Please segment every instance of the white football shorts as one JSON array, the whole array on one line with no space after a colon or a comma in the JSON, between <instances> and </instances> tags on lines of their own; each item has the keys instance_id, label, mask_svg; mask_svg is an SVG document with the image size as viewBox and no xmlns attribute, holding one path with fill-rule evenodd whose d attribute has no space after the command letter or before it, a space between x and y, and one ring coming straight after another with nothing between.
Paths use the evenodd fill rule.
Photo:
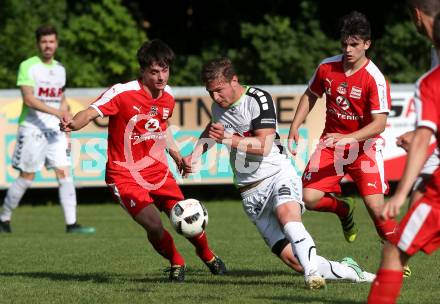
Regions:
<instances>
[{"instance_id":1,"label":"white football shorts","mask_svg":"<svg viewBox=\"0 0 440 304\"><path fill-rule=\"evenodd\" d=\"M302 199L302 183L301 178L297 175L293 166L290 163L281 169L281 171L274 175L265 179L255 187L241 193L243 206L245 212L249 218L256 226L268 246L272 249L275 244L279 241L286 238L283 231L283 227L281 227L275 213L275 209L282 204L289 202L296 202L301 205L302 213L305 209Z\"/></svg>"},{"instance_id":2,"label":"white football shorts","mask_svg":"<svg viewBox=\"0 0 440 304\"><path fill-rule=\"evenodd\" d=\"M436 147L432 154L429 157L425 163L420 173L421 174L427 174L432 175L435 170L440 166L440 152L438 147Z\"/></svg>"},{"instance_id":3,"label":"white football shorts","mask_svg":"<svg viewBox=\"0 0 440 304\"><path fill-rule=\"evenodd\" d=\"M426 186L426 182L440 165L440 151L438 147L436 147L432 154L429 157L425 163L415 182L413 186L413 191L419 190L420 191L424 192L424 187Z\"/></svg>"},{"instance_id":4,"label":"white football shorts","mask_svg":"<svg viewBox=\"0 0 440 304\"><path fill-rule=\"evenodd\" d=\"M17 135L17 140L12 158L12 165L14 168L24 172L36 172L41 170L45 166L48 168L58 168L71 166L70 151L68 151L68 141L65 133L58 130L44 130L23 127L19 127Z\"/></svg>"}]
</instances>

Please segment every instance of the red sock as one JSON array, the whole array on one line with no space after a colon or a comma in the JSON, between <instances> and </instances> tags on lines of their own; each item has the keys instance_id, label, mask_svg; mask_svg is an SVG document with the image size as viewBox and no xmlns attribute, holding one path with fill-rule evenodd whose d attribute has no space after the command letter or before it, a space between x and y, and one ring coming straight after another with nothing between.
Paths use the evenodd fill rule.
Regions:
<instances>
[{"instance_id":1,"label":"red sock","mask_svg":"<svg viewBox=\"0 0 440 304\"><path fill-rule=\"evenodd\" d=\"M167 230L164 229L163 235L161 239L159 241L155 241L149 238L148 238L150 242L158 253L170 261L171 265L184 265L185 263L183 258L177 250L176 248L172 237Z\"/></svg>"},{"instance_id":2,"label":"red sock","mask_svg":"<svg viewBox=\"0 0 440 304\"><path fill-rule=\"evenodd\" d=\"M398 230L398 224L396 220L392 220L390 219L385 221L379 220L374 220L376 229L379 235L382 239L387 240L393 243L394 243L395 240L397 236Z\"/></svg>"},{"instance_id":3,"label":"red sock","mask_svg":"<svg viewBox=\"0 0 440 304\"><path fill-rule=\"evenodd\" d=\"M214 253L211 250L208 245L208 241L206 235L207 234L203 231L202 233L198 235L187 239L195 246L197 255L205 262L211 261L214 257Z\"/></svg>"},{"instance_id":4,"label":"red sock","mask_svg":"<svg viewBox=\"0 0 440 304\"><path fill-rule=\"evenodd\" d=\"M338 217L343 218L347 216L349 211L349 209L347 205L343 202L337 199L331 195L327 193L318 201L318 202L316 206L315 206L313 210L323 212L330 212L334 213L338 215Z\"/></svg>"},{"instance_id":5,"label":"red sock","mask_svg":"<svg viewBox=\"0 0 440 304\"><path fill-rule=\"evenodd\" d=\"M403 280L403 272L394 270L383 269L379 269L376 277L371 286L370 293L368 299L368 304L395 304L399 295Z\"/></svg>"}]
</instances>

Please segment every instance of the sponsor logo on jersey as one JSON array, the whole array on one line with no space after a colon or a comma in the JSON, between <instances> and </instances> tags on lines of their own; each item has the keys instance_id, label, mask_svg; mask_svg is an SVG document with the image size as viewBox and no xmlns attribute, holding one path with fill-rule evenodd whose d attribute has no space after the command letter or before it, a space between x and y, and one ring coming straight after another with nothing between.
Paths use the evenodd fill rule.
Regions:
<instances>
[{"instance_id":1,"label":"sponsor logo on jersey","mask_svg":"<svg viewBox=\"0 0 440 304\"><path fill-rule=\"evenodd\" d=\"M283 186L279 188L278 193L279 196L289 196L291 195L291 191L290 188L285 185L281 185Z\"/></svg>"},{"instance_id":2,"label":"sponsor logo on jersey","mask_svg":"<svg viewBox=\"0 0 440 304\"><path fill-rule=\"evenodd\" d=\"M347 88L348 86L346 82L342 82L342 84L341 82L337 88L337 92L342 95L346 95L347 91Z\"/></svg>"},{"instance_id":3,"label":"sponsor logo on jersey","mask_svg":"<svg viewBox=\"0 0 440 304\"><path fill-rule=\"evenodd\" d=\"M350 103L348 99L346 97L342 96L338 96L336 99L336 102L341 109L345 111L349 109L350 107Z\"/></svg>"},{"instance_id":4,"label":"sponsor logo on jersey","mask_svg":"<svg viewBox=\"0 0 440 304\"><path fill-rule=\"evenodd\" d=\"M60 97L63 93L63 92L62 88L57 88L43 87L39 87L38 90L38 96L41 97Z\"/></svg>"},{"instance_id":5,"label":"sponsor logo on jersey","mask_svg":"<svg viewBox=\"0 0 440 304\"><path fill-rule=\"evenodd\" d=\"M147 114L151 116L156 116L158 113L158 107L156 106L151 106L150 112Z\"/></svg>"},{"instance_id":6,"label":"sponsor logo on jersey","mask_svg":"<svg viewBox=\"0 0 440 304\"><path fill-rule=\"evenodd\" d=\"M354 115L346 114L339 113L339 112L333 109L328 109L327 111L332 114L337 116L338 119L349 120L353 120L355 121L363 119L363 116Z\"/></svg>"},{"instance_id":7,"label":"sponsor logo on jersey","mask_svg":"<svg viewBox=\"0 0 440 304\"><path fill-rule=\"evenodd\" d=\"M354 86L351 88L350 97L351 98L355 99L359 99L361 98L362 90L361 88Z\"/></svg>"}]
</instances>

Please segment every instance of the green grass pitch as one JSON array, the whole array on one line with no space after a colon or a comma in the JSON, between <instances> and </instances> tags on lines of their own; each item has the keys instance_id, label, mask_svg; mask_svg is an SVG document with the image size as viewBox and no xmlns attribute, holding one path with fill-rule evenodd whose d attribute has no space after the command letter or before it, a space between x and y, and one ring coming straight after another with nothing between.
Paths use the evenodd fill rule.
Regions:
<instances>
[{"instance_id":1,"label":"green grass pitch","mask_svg":"<svg viewBox=\"0 0 440 304\"><path fill-rule=\"evenodd\" d=\"M192 245L172 230L177 246L186 258L188 270L184 284L169 283L163 269L168 266L167 261L154 252L147 242L145 233L118 205L112 204L79 206L79 222L97 227L96 235L65 235L61 210L58 206L20 207L14 214L12 235L0 234L0 303L235 303L365 303L369 289L369 284L357 284L329 281L327 290L311 291L304 289L303 278L292 271L279 261L266 246L253 225L247 220L239 201L206 202L210 217L207 231L211 246L228 266L229 274L221 277L213 276L196 256ZM319 255L338 260L349 255L369 271L375 272L380 261L381 245L363 204L358 199L358 207L355 214L360 227L360 233L356 242L350 245L345 242L336 215L308 211L304 216L304 223L316 242ZM412 277L405 280L399 303L440 303L438 253L430 257L420 254L411 260ZM165 225L171 230L167 220Z\"/></svg>"}]
</instances>

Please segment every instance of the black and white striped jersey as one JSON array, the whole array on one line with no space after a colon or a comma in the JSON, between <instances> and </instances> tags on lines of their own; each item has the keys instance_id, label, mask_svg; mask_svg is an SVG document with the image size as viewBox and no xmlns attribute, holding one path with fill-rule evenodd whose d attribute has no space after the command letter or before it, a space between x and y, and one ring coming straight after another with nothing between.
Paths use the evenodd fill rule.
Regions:
<instances>
[{"instance_id":1,"label":"black and white striped jersey","mask_svg":"<svg viewBox=\"0 0 440 304\"><path fill-rule=\"evenodd\" d=\"M254 136L254 131L260 129L271 128L275 129L277 140L274 141L270 153L266 156L261 156L244 152L234 148L230 148L230 163L234 173L234 179L237 186L242 186L262 180L279 172L284 164L289 161L285 152L279 141L278 128L277 123L275 106L272 98L269 93L254 87L246 87L246 91L240 98L240 99L228 108L223 108L219 106L214 102L212 106L212 111L213 121L220 123L224 126L226 132L245 137L249 137Z\"/></svg>"}]
</instances>

